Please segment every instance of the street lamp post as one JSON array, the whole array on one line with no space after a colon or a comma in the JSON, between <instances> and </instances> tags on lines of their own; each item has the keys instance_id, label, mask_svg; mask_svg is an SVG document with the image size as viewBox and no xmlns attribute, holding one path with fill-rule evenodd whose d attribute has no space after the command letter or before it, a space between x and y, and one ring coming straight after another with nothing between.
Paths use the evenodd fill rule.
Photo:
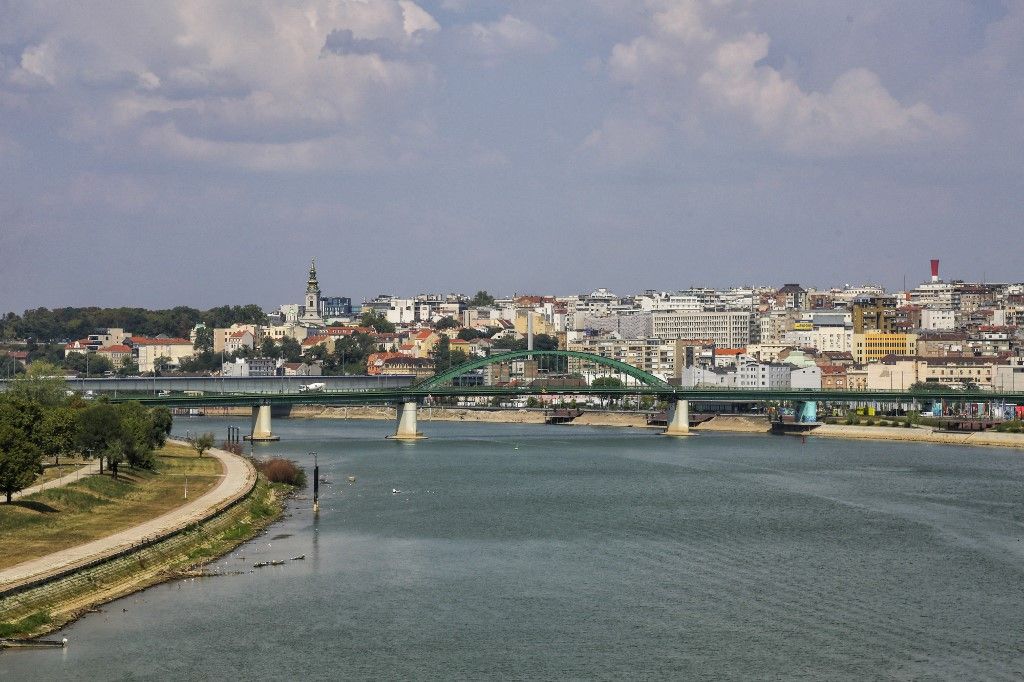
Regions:
<instances>
[{"instance_id":1,"label":"street lamp post","mask_svg":"<svg viewBox=\"0 0 1024 682\"><path fill-rule=\"evenodd\" d=\"M318 453L314 451L310 453L314 457L313 488L313 510L315 514L319 512L319 478L318 457Z\"/></svg>"}]
</instances>

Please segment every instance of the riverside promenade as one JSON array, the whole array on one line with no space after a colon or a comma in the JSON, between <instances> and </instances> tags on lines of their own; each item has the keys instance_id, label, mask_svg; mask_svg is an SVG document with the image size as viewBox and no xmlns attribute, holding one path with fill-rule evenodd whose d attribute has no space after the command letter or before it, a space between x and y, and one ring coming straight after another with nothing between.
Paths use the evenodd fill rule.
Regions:
<instances>
[{"instance_id":1,"label":"riverside promenade","mask_svg":"<svg viewBox=\"0 0 1024 682\"><path fill-rule=\"evenodd\" d=\"M69 473L56 479L52 479L43 483L31 486L20 491L13 493L12 497L12 501L46 490L61 487L81 479L83 477L99 473L99 461L93 461L88 464L76 468Z\"/></svg>"},{"instance_id":2,"label":"riverside promenade","mask_svg":"<svg viewBox=\"0 0 1024 682\"><path fill-rule=\"evenodd\" d=\"M243 497L254 488L258 473L247 459L219 449L211 449L207 454L220 462L222 470L219 483L200 497L156 518L112 535L19 564L0 571L0 596L30 585L36 585L67 574L77 569L115 557L133 548L158 540L211 517ZM74 473L61 479L68 483L74 480ZM187 445L183 442L168 440L174 444ZM48 482L45 487L50 488L54 482Z\"/></svg>"}]
</instances>

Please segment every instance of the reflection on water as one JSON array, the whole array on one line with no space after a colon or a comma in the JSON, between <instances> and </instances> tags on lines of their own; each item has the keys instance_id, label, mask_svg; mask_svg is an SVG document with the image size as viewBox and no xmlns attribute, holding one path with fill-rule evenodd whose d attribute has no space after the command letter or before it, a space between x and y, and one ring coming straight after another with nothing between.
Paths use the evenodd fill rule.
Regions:
<instances>
[{"instance_id":1,"label":"reflection on water","mask_svg":"<svg viewBox=\"0 0 1024 682\"><path fill-rule=\"evenodd\" d=\"M431 440L409 443L384 441L390 423L277 420L282 441L256 450L294 458L310 468L316 450L324 477L319 517L311 514L311 490L291 503L289 516L263 536L216 562L215 567L242 574L166 584L109 605L59 633L72 641L68 650L0 653L0 679L318 679L416 677L462 678L775 677L1011 678L1024 674L1021 634L1024 630L1024 458L1020 452L942 446L707 434L684 440L662 438L644 430L509 425L424 423ZM175 428L224 432L230 420L180 420ZM302 555L307 559L253 570L252 563Z\"/></svg>"}]
</instances>

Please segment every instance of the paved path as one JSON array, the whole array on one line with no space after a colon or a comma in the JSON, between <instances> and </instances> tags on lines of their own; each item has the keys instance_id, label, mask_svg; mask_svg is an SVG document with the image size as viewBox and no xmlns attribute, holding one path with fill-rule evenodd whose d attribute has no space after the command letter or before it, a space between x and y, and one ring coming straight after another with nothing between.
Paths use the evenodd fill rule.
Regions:
<instances>
[{"instance_id":1,"label":"paved path","mask_svg":"<svg viewBox=\"0 0 1024 682\"><path fill-rule=\"evenodd\" d=\"M97 460L86 465L73 470L68 474L58 478L47 481L43 483L31 486L13 494L12 501L41 491L63 486L73 482L79 480L83 477L99 473L99 461Z\"/></svg>"},{"instance_id":2,"label":"paved path","mask_svg":"<svg viewBox=\"0 0 1024 682\"><path fill-rule=\"evenodd\" d=\"M213 449L207 452L220 461L223 469L221 481L215 487L198 498L152 520L103 538L34 559L0 571L0 592L25 583L56 575L74 567L83 565L99 559L115 555L135 545L164 536L207 518L249 492L256 483L256 471L248 460L222 450Z\"/></svg>"}]
</instances>

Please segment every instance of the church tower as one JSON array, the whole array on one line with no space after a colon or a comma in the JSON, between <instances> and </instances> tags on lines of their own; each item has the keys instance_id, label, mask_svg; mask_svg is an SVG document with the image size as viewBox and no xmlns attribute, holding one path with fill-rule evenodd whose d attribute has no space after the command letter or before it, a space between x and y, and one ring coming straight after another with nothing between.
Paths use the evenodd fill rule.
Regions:
<instances>
[{"instance_id":1,"label":"church tower","mask_svg":"<svg viewBox=\"0 0 1024 682\"><path fill-rule=\"evenodd\" d=\"M321 292L318 282L314 257L311 261L311 266L309 272L302 316L300 318L298 323L310 326L321 326L324 324L320 312L320 302Z\"/></svg>"}]
</instances>

